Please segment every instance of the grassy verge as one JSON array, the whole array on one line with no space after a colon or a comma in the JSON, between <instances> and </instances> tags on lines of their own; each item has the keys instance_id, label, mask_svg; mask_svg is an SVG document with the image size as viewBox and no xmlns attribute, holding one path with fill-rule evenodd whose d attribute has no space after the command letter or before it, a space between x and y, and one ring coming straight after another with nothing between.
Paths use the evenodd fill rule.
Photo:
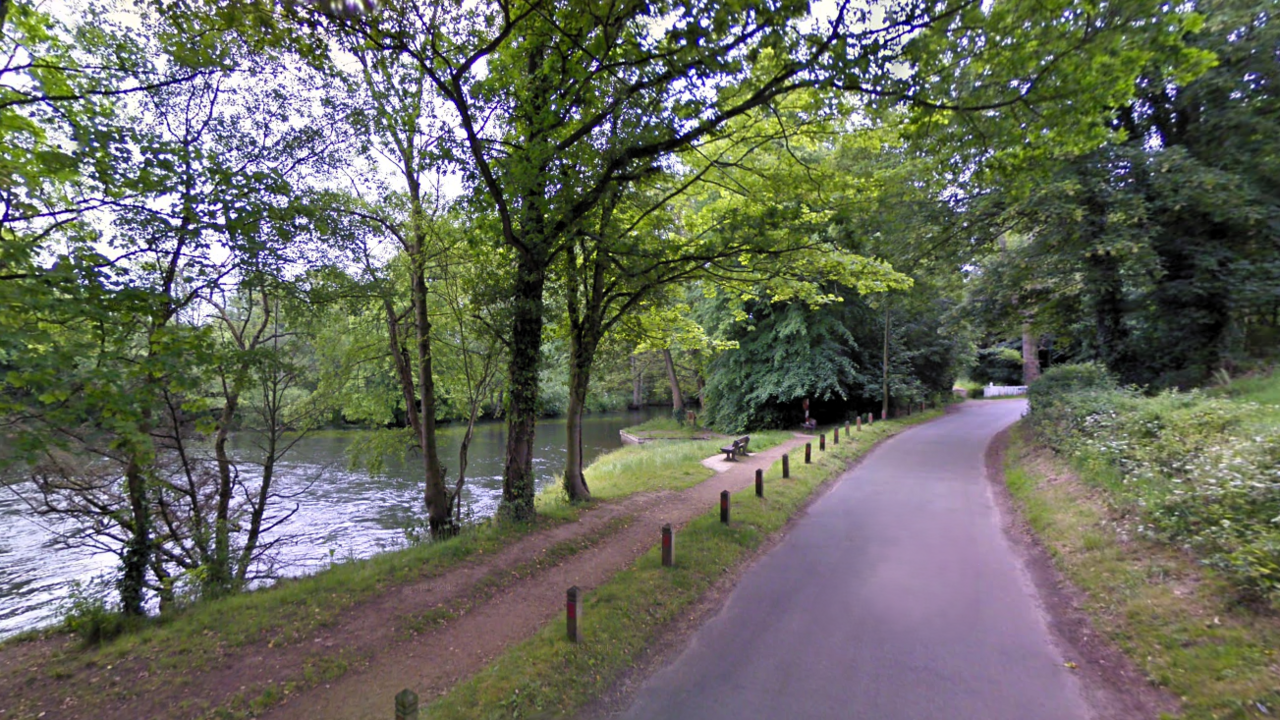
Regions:
<instances>
[{"instance_id":1,"label":"grassy verge","mask_svg":"<svg viewBox=\"0 0 1280 720\"><path fill-rule=\"evenodd\" d=\"M828 441L826 453L814 450L814 464L804 465L802 453L794 453L790 479L782 480L779 462L765 472L766 498L757 499L752 488L739 493L732 498L732 524L721 526L717 510L695 519L677 533L675 568L662 568L656 546L629 568L586 595L580 626L583 642L571 645L565 638L563 621L551 622L532 638L510 649L483 671L461 684L429 707L425 715L433 720L554 716L571 713L608 690L666 627L701 598L726 573L735 572L769 536L779 531L820 485L839 474L876 441L940 414L932 412L900 420L878 423L836 445Z\"/></svg>"},{"instance_id":2,"label":"grassy verge","mask_svg":"<svg viewBox=\"0 0 1280 720\"><path fill-rule=\"evenodd\" d=\"M1183 716L1189 720L1273 717L1280 713L1280 618L1239 606L1229 582L1179 549L1129 534L1129 524L1107 508L1098 485L1076 475L1060 459L1029 441L1025 429L1016 429L1006 460L1006 481L1026 520L1049 550L1059 570L1087 596L1085 607L1097 629L1115 641L1154 682L1182 698Z\"/></svg>"},{"instance_id":3,"label":"grassy verge","mask_svg":"<svg viewBox=\"0 0 1280 720\"><path fill-rule=\"evenodd\" d=\"M716 434L713 430L686 423L682 423L671 417L654 417L640 424L626 428L623 431L640 438L657 439L689 439L706 438Z\"/></svg>"}]
</instances>

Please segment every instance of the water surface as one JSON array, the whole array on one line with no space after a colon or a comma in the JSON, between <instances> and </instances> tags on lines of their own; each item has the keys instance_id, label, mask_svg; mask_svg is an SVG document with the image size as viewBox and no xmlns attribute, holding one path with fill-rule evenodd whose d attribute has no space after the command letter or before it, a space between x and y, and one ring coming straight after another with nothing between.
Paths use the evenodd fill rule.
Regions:
<instances>
[{"instance_id":1,"label":"water surface","mask_svg":"<svg viewBox=\"0 0 1280 720\"><path fill-rule=\"evenodd\" d=\"M362 431L328 431L302 438L277 467L276 487L283 497L275 506L275 518L283 521L269 536L284 541L275 551L276 571L285 576L310 573L334 561L364 557L406 545L405 528L421 522L423 479L420 459L412 454L405 462L389 457L381 473L374 474L349 468L346 452ZM19 484L13 488L0 487L0 637L57 621L72 583L110 574L116 563L114 555L61 546L57 540L59 525L36 515L19 494L31 486ZM467 480L462 499L464 514L476 519L492 515L501 496L506 427L502 423L478 424L470 447ZM618 430L640 422L662 410L589 415L584 419L583 442L586 462L620 445ZM540 490L562 473L565 456L566 427L563 419L542 421L537 428L534 463ZM455 478L463 427L445 426L439 432L442 462ZM236 453L251 454L253 437L238 436L232 440ZM253 467L240 468L252 482Z\"/></svg>"}]
</instances>

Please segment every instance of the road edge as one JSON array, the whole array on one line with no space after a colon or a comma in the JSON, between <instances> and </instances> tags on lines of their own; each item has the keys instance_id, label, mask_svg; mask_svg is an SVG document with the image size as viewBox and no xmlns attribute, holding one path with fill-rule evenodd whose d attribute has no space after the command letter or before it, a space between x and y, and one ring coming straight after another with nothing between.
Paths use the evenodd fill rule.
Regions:
<instances>
[{"instance_id":1,"label":"road edge","mask_svg":"<svg viewBox=\"0 0 1280 720\"><path fill-rule=\"evenodd\" d=\"M1150 720L1178 710L1178 702L1171 694L1152 685L1145 675L1119 647L1096 629L1084 605L1087 595L1062 574L1055 563L1051 552L1024 517L1021 507L1008 488L1006 478L1006 461L1013 433L1021 425L1019 421L996 433L985 450L985 476L998 513L1002 532L1017 557L1024 575L1030 583L1054 644L1063 654L1065 662L1073 662L1084 700L1093 717L1102 720Z\"/></svg>"}]
</instances>

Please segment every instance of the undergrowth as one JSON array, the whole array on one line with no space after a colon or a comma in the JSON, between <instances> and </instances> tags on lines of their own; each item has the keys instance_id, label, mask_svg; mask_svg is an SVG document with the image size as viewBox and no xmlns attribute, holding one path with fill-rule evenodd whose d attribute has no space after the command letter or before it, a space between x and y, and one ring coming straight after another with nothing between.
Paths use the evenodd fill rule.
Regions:
<instances>
[{"instance_id":1,"label":"undergrowth","mask_svg":"<svg viewBox=\"0 0 1280 720\"><path fill-rule=\"evenodd\" d=\"M1280 608L1280 427L1262 421L1278 410L1259 403L1193 391L1146 396L1134 388L1121 388L1097 365L1079 365L1054 368L1030 389L1030 426L1042 442L1070 457L1090 482L1103 489L1111 508L1132 524L1134 532L1190 551L1229 578L1240 601Z\"/></svg>"}]
</instances>

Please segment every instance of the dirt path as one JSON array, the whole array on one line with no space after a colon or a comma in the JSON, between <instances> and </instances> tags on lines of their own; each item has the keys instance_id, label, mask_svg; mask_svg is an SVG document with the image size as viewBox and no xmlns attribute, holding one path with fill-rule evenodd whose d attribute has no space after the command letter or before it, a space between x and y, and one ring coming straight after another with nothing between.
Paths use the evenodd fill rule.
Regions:
<instances>
[{"instance_id":1,"label":"dirt path","mask_svg":"<svg viewBox=\"0 0 1280 720\"><path fill-rule=\"evenodd\" d=\"M278 646L265 642L229 650L208 664L213 668L159 684L149 679L149 658L133 656L105 667L86 666L71 677L44 677L43 661L66 650L66 638L20 645L0 655L0 720L22 717L89 716L104 720L129 720L197 718L231 703L244 708L264 691L290 683L307 685L260 715L264 717L355 720L388 717L394 693L408 686L428 701L481 669L507 646L530 636L560 611L566 587L593 588L628 566L657 542L660 525L668 522L678 527L715 507L721 490L737 491L753 484L755 468L766 467L810 437L798 437L735 463L707 463L717 474L686 490L640 493L590 509L577 521L530 534L494 554L475 557L440 575L394 587L344 612L335 623L304 639ZM59 692L64 683L91 684L104 690L85 705Z\"/></svg>"},{"instance_id":2,"label":"dirt path","mask_svg":"<svg viewBox=\"0 0 1280 720\"><path fill-rule=\"evenodd\" d=\"M410 639L397 640L395 630L363 633L379 637L375 644L365 647L371 660L333 683L313 689L281 705L263 717L302 720L386 718L394 693L408 686L427 700L447 691L454 684L482 669L508 645L526 639L561 612L565 589L573 585L589 591L632 563L657 542L660 525L670 522L677 527L716 507L721 490L737 491L753 484L755 468L766 468L808 437L798 436L792 440L753 455L697 485L680 492L664 492L636 495L586 514L580 522L558 528L546 534L583 537L611 522L626 522L618 531L554 566L515 581L497 595L455 619ZM362 610L354 622L396 627L395 616L409 616L431 609L432 605L418 601L390 603L376 611ZM527 558L556 542L535 535L520 544L527 545L510 559Z\"/></svg>"}]
</instances>

